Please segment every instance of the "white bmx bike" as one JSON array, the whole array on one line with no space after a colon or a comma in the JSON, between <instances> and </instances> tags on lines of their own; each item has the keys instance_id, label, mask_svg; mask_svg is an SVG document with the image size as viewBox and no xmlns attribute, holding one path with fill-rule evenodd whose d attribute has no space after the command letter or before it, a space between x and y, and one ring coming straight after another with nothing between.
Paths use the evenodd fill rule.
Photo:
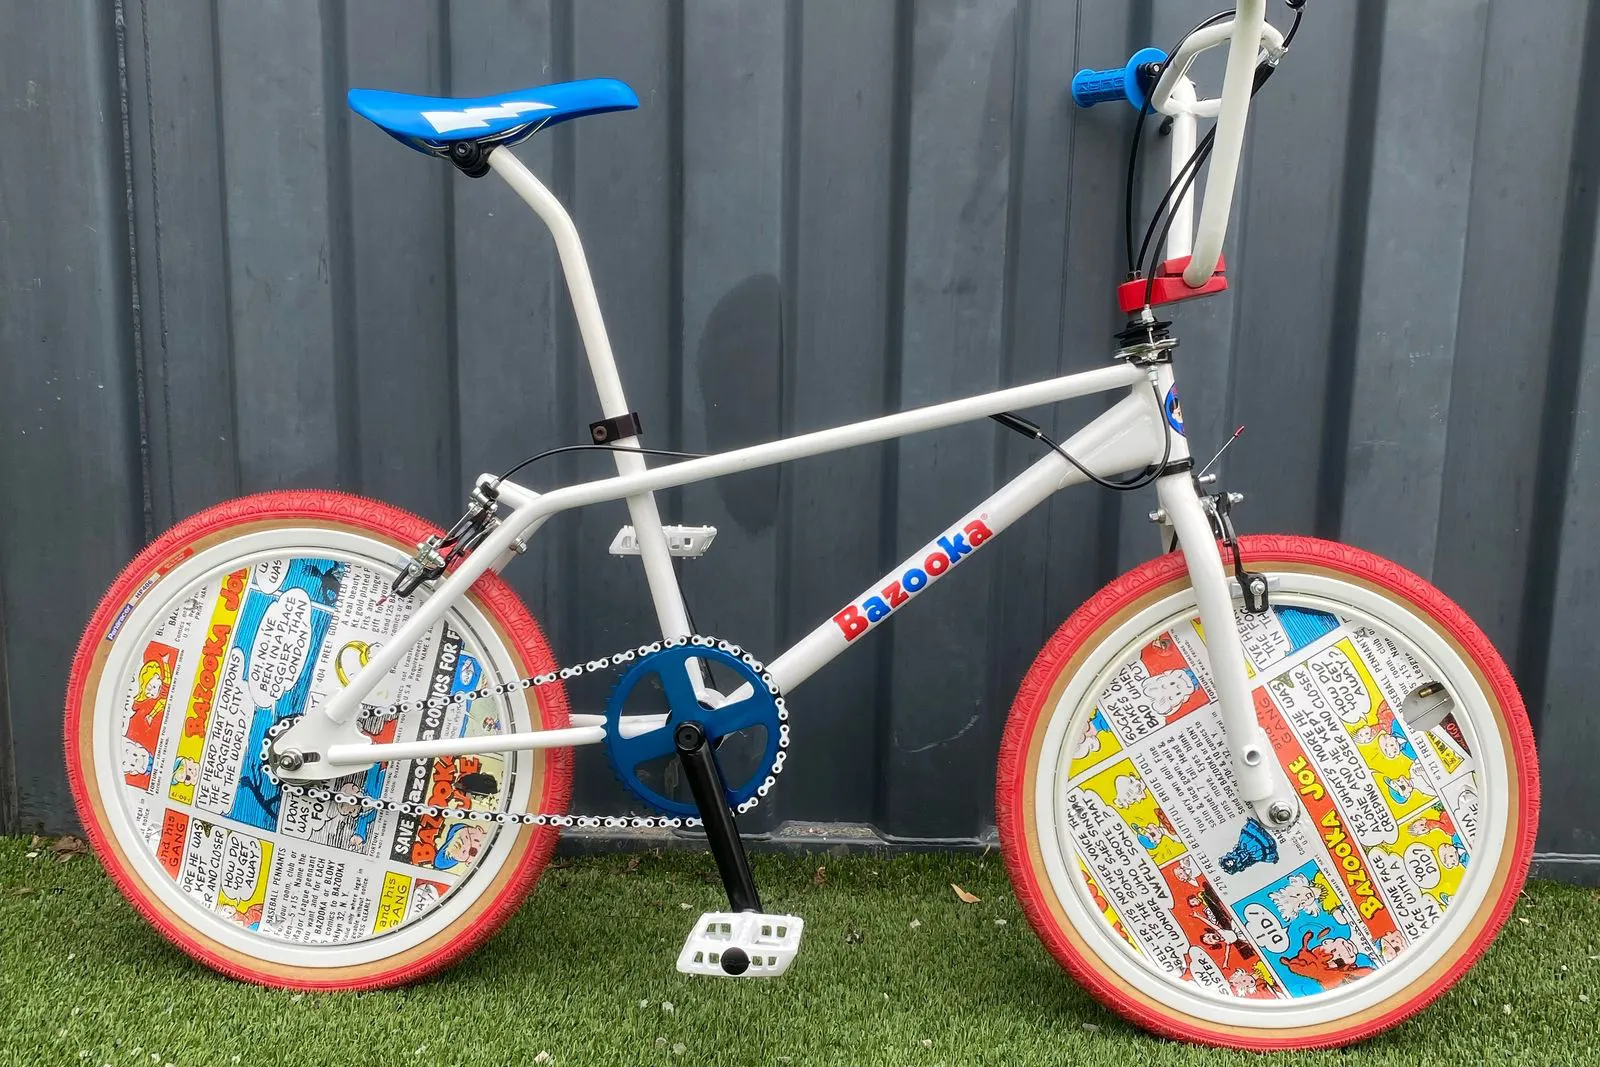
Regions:
<instances>
[{"instance_id":1,"label":"white bmx bike","mask_svg":"<svg viewBox=\"0 0 1600 1067\"><path fill-rule=\"evenodd\" d=\"M1112 365L704 457L646 449L619 377L573 220L509 149L554 122L638 105L620 81L584 80L471 100L352 90L350 106L403 143L476 177L498 173L553 232L601 405L588 447L612 451L617 475L539 493L495 474L479 477L464 515L446 531L385 504L328 491L276 491L219 504L170 529L129 564L99 605L76 652L66 700L66 756L79 813L104 866L140 912L186 953L233 977L303 990L391 987L446 967L483 942L529 893L564 828L701 827L715 856L730 906L696 921L677 963L687 973L774 977L796 958L802 920L763 912L735 821L771 790L787 756L791 694L1060 489L1086 481L1121 490L1154 487L1163 553L1112 582L1063 622L1020 683L999 754L995 814L1014 891L1046 948L1104 1003L1143 1027L1180 1039L1258 1049L1330 1046L1361 1039L1414 1014L1463 975L1505 921L1527 873L1537 816L1538 776L1529 722L1509 671L1479 629L1443 594L1407 570L1352 547L1298 536L1235 536L1229 494L1191 460L1175 383L1174 336L1153 308L1225 287L1220 257L1251 97L1278 67L1302 15L1285 35L1265 20L1265 0L1243 0L1188 33L1169 53L1147 48L1118 69L1080 72L1071 92L1079 106L1124 99L1139 111L1128 188L1148 115L1164 116L1172 183L1135 257L1130 202L1124 330ZM986 417L1041 442L1041 457L766 664L732 643L693 632L673 558L705 552L714 529L662 524L656 491ZM662 640L558 666L534 619L498 575L556 513L622 499L631 514L612 551L641 557ZM598 744L640 807L606 817L568 813L573 747ZM1012 411L1120 389L1127 395L1061 444ZM1221 97L1202 99L1186 74L1198 52L1228 46ZM601 671L615 684L603 708L570 712L564 682ZM1209 158L1208 184L1196 225L1192 185Z\"/></svg>"}]
</instances>

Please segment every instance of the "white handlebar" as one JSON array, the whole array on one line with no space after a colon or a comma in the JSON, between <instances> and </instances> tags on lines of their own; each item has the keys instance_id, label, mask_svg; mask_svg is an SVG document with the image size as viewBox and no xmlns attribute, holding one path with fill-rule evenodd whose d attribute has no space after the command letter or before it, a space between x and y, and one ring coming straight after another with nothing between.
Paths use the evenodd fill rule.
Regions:
<instances>
[{"instance_id":1,"label":"white handlebar","mask_svg":"<svg viewBox=\"0 0 1600 1067\"><path fill-rule=\"evenodd\" d=\"M1169 115L1216 116L1215 137L1198 226L1195 232L1192 257L1183 279L1191 287L1199 287L1211 277L1221 256L1242 149L1259 50L1265 45L1270 54L1283 50L1282 33L1265 21L1266 0L1238 0L1233 18L1192 33L1168 61L1150 97L1151 108ZM1225 43L1230 44L1220 100L1188 101L1186 93L1173 94L1198 53Z\"/></svg>"}]
</instances>

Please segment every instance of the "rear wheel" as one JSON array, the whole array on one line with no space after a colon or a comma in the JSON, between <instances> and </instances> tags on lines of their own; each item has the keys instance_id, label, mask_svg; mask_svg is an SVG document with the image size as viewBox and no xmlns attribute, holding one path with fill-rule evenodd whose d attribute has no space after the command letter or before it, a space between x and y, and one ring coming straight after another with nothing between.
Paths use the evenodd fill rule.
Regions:
<instances>
[{"instance_id":1,"label":"rear wheel","mask_svg":"<svg viewBox=\"0 0 1600 1067\"><path fill-rule=\"evenodd\" d=\"M1193 592L1180 554L1155 559L1114 582L1070 617L1040 654L1016 697L1001 748L996 818L1011 879L1029 920L1058 961L1108 1006L1140 1025L1175 1038L1260 1050L1335 1046L1369 1037L1420 1010L1463 975L1503 924L1526 877L1537 818L1538 780L1531 731L1511 675L1481 632L1439 591L1398 566L1347 546L1299 537L1254 537L1241 540L1248 567L1269 576L1272 608L1264 615L1238 614L1258 715L1305 809L1287 832L1266 831L1237 800Z\"/></svg>"},{"instance_id":2,"label":"rear wheel","mask_svg":"<svg viewBox=\"0 0 1600 1067\"><path fill-rule=\"evenodd\" d=\"M564 812L570 790L570 752L563 750L386 763L336 781L329 788L354 798L433 804L447 810L435 817L284 795L262 768L265 732L335 692L410 615L426 593L402 600L388 589L418 541L436 531L420 519L386 505L334 492L266 493L218 505L171 529L130 564L103 600L79 645L67 692L66 756L79 815L105 867L134 906L176 945L206 964L238 978L294 988L367 988L405 983L453 962L494 932L531 888L554 848L557 831L466 820L462 810ZM553 658L534 620L504 582L485 574L367 699L376 707L459 693L553 669ZM566 698L557 684L390 719L371 716L362 728L379 741L470 735L567 726Z\"/></svg>"}]
</instances>

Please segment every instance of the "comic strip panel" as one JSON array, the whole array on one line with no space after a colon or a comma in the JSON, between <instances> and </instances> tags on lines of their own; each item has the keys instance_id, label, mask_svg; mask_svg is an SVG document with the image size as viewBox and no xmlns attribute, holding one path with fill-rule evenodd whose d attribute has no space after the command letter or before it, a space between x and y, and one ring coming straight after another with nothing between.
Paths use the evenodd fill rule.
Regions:
<instances>
[{"instance_id":1,"label":"comic strip panel","mask_svg":"<svg viewBox=\"0 0 1600 1067\"><path fill-rule=\"evenodd\" d=\"M497 754L374 764L325 784L331 798L284 793L262 768L266 732L346 685L411 615L412 604L391 595L381 573L335 559L283 558L262 561L207 582L140 638L142 652L122 688L121 770L129 814L157 861L185 894L263 936L310 944L332 944L386 933L426 915L470 876L503 829L465 816L506 809L514 787L509 761ZM373 742L487 735L506 731L510 698L465 699L465 695L496 681L463 636L441 623L381 681L355 723ZM401 801L438 808L438 815L405 816L382 803ZM398 713L393 705L420 705Z\"/></svg>"},{"instance_id":2,"label":"comic strip panel","mask_svg":"<svg viewBox=\"0 0 1600 1067\"><path fill-rule=\"evenodd\" d=\"M1097 701L1101 718L1124 747L1210 702L1215 699L1202 644L1193 624L1185 622L1155 637L1141 649L1138 657L1123 666L1109 681Z\"/></svg>"},{"instance_id":3,"label":"comic strip panel","mask_svg":"<svg viewBox=\"0 0 1600 1067\"><path fill-rule=\"evenodd\" d=\"M1329 613L1296 607L1275 605L1263 613L1236 612L1236 616L1242 645L1252 674L1264 672L1341 628L1342 620Z\"/></svg>"},{"instance_id":4,"label":"comic strip panel","mask_svg":"<svg viewBox=\"0 0 1600 1067\"><path fill-rule=\"evenodd\" d=\"M202 768L205 791L197 805L261 829L276 829L280 790L264 773L257 756L270 728L283 718L305 713L308 705L310 670L331 624L345 564L328 560L296 559L258 566L241 610L225 680L237 677L239 682L219 704L218 722Z\"/></svg>"},{"instance_id":5,"label":"comic strip panel","mask_svg":"<svg viewBox=\"0 0 1600 1067\"><path fill-rule=\"evenodd\" d=\"M1187 968L1182 976L1215 992L1254 999L1275 999L1281 995L1276 977L1218 892L1203 875L1194 855L1186 854L1161 869L1173 904L1173 915L1186 936L1189 946L1185 954Z\"/></svg>"},{"instance_id":6,"label":"comic strip panel","mask_svg":"<svg viewBox=\"0 0 1600 1067\"><path fill-rule=\"evenodd\" d=\"M433 908L450 888L444 883L389 870L385 874L373 929L375 933L383 933L408 921L420 918Z\"/></svg>"},{"instance_id":7,"label":"comic strip panel","mask_svg":"<svg viewBox=\"0 0 1600 1067\"><path fill-rule=\"evenodd\" d=\"M153 777L158 777L157 759L168 703L179 655L175 647L153 640L146 644L132 695L128 701L121 733L122 771L125 784L144 793L150 790Z\"/></svg>"},{"instance_id":8,"label":"comic strip panel","mask_svg":"<svg viewBox=\"0 0 1600 1067\"><path fill-rule=\"evenodd\" d=\"M1096 708L1088 720L1083 731L1073 742L1068 777L1075 778L1102 761L1118 754L1123 749L1120 742L1107 721L1103 712Z\"/></svg>"},{"instance_id":9,"label":"comic strip panel","mask_svg":"<svg viewBox=\"0 0 1600 1067\"><path fill-rule=\"evenodd\" d=\"M1139 947L1127 929L1116 909L1107 899L1089 868L1080 855L1077 865L1081 879L1096 907L1113 933L1137 952Z\"/></svg>"},{"instance_id":10,"label":"comic strip panel","mask_svg":"<svg viewBox=\"0 0 1600 1067\"><path fill-rule=\"evenodd\" d=\"M1174 975L1231 996L1287 997L1308 995L1371 974L1421 939L1449 907L1469 870L1477 813L1476 781L1470 747L1449 711L1448 695L1420 664L1377 631L1310 609L1278 606L1257 616L1239 615L1257 717L1304 809L1288 830L1270 831L1238 798L1226 736L1213 695L1201 628L1192 624L1172 627L1144 646L1107 684L1070 747L1070 779L1062 797L1094 905L1131 945Z\"/></svg>"},{"instance_id":11,"label":"comic strip panel","mask_svg":"<svg viewBox=\"0 0 1600 1067\"><path fill-rule=\"evenodd\" d=\"M1087 778L1068 794L1080 849L1079 864L1084 883L1111 928L1129 944L1171 972L1221 995L1272 999L1280 995L1276 977L1210 882L1131 761L1122 759Z\"/></svg>"},{"instance_id":12,"label":"comic strip panel","mask_svg":"<svg viewBox=\"0 0 1600 1067\"><path fill-rule=\"evenodd\" d=\"M1129 755L1140 776L1210 882L1230 900L1258 888L1265 868L1281 862L1298 862L1316 854L1315 836L1302 824L1280 833L1268 833L1239 798L1219 710L1211 705L1142 740Z\"/></svg>"},{"instance_id":13,"label":"comic strip panel","mask_svg":"<svg viewBox=\"0 0 1600 1067\"><path fill-rule=\"evenodd\" d=\"M192 805L219 681L224 664L228 662L230 645L246 592L249 571L245 569L225 575L212 602L207 624L195 635L194 664L183 692L186 698L181 730L177 739L170 769L167 773L167 795L179 804Z\"/></svg>"},{"instance_id":14,"label":"comic strip panel","mask_svg":"<svg viewBox=\"0 0 1600 1067\"><path fill-rule=\"evenodd\" d=\"M1309 862L1244 900L1240 909L1247 930L1261 947L1267 964L1291 997L1321 993L1362 977L1378 969L1380 953L1397 951L1398 945L1393 939L1374 946L1359 923L1353 921L1343 898L1317 863Z\"/></svg>"}]
</instances>

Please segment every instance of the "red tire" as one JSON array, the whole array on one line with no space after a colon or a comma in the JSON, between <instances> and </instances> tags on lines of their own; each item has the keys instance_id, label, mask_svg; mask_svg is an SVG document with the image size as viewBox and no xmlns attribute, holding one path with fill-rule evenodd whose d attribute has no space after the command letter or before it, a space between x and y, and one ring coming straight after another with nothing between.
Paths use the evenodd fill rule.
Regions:
<instances>
[{"instance_id":1,"label":"red tire","mask_svg":"<svg viewBox=\"0 0 1600 1067\"><path fill-rule=\"evenodd\" d=\"M1174 1039L1261 1051L1339 1046L1368 1038L1419 1012L1452 985L1479 959L1508 917L1528 872L1537 823L1539 788L1534 742L1522 702L1510 673L1483 633L1443 593L1399 566L1351 547L1303 537L1255 536L1240 541L1248 568L1268 575L1286 590L1345 590L1351 602L1366 605L1344 617L1354 628L1386 604L1393 604L1393 619L1415 618L1417 646L1437 650L1437 663L1460 663L1449 685L1450 714L1457 722L1478 715L1468 761L1457 796L1464 799L1471 789L1476 836L1471 838L1470 859L1443 798L1450 788L1437 789L1439 819L1427 814L1406 826L1396 812L1397 834L1425 833L1440 841L1448 828L1456 835L1436 855L1454 859L1461 880L1437 907L1433 926L1422 926L1413 943L1410 927L1384 945L1396 949L1393 972L1389 955L1360 964L1346 962L1347 945L1329 949L1324 957L1309 928L1297 948L1275 909L1259 927L1236 918L1240 903L1216 891L1217 872L1230 869L1199 848L1186 826L1199 820L1163 816L1162 823L1179 826L1171 842L1194 853L1195 863L1175 858L1165 870L1145 839L1139 839L1157 872L1175 870L1198 883L1211 873L1208 899L1228 904L1217 937L1241 961L1252 947L1270 979L1263 992L1247 982L1234 989L1233 996L1261 996L1261 1001L1231 1001L1225 992L1211 994L1217 1007L1208 1010L1190 967L1200 946L1190 945L1183 973L1136 961L1157 956L1138 927L1090 870L1100 823L1071 817L1073 801L1047 799L1099 788L1124 756L1131 766L1140 756L1130 745L1100 756L1102 726L1109 732L1103 744L1120 744L1131 732L1111 724L1104 708L1120 709L1118 688L1132 658L1171 653L1177 628L1162 629L1164 618L1182 619L1192 615L1192 593L1181 554L1172 553L1139 566L1107 586L1068 618L1040 653L1022 683L1011 710L999 756L996 801L998 827L1008 871L1023 910L1052 956L1104 1005L1139 1026ZM1443 742L1436 744L1407 721L1396 727L1392 708L1384 729L1394 734L1386 749L1382 731L1362 732L1372 722L1344 719L1355 752L1368 745L1372 760L1407 758L1399 749L1404 738L1432 751L1434 761L1455 750ZM1337 880L1300 882L1307 895L1295 901L1308 912L1330 906L1315 899L1329 890L1338 899L1356 885L1350 864L1381 872L1379 851L1399 847L1407 838L1397 836L1394 843L1370 847L1364 842L1318 870L1343 864L1344 887ZM1336 831L1352 824L1344 801L1329 784L1331 822L1306 826L1319 834L1306 846L1332 858ZM1297 667L1278 676L1263 668L1252 682L1259 710L1264 693L1270 703L1314 675L1296 674ZM1320 1000L1295 1000L1308 961L1336 975ZM1180 789L1127 786L1127 801L1183 809ZM1422 908L1406 913L1393 901L1405 893L1374 876L1367 887L1379 889L1375 917L1416 916ZM1255 857L1257 877L1264 880L1284 865L1277 851L1286 844L1281 839ZM1345 632L1326 631L1323 645L1309 643L1279 662L1290 663L1297 654L1316 661L1322 648ZM1151 755L1136 767L1141 783L1161 784ZM1355 992L1392 973L1394 989L1377 988L1362 1003ZM1315 785L1324 786L1322 754L1308 761ZM1188 713L1186 699L1157 730L1170 729ZM1218 916L1200 896L1190 896L1203 905L1193 913L1214 923ZM1281 762L1291 744L1269 729ZM1383 711L1392 701L1379 700L1370 714L1376 723L1385 723ZM1162 829L1150 828L1158 849L1169 847ZM1303 692L1293 697L1297 709L1316 694ZM1120 627L1123 643L1113 650L1107 644ZM1297 724L1286 733L1298 744L1304 736ZM1439 880L1440 864L1418 878ZM1271 1016L1295 1011L1292 1025ZM1391 800L1403 793L1386 777ZM1096 810L1117 813L1116 804L1092 805ZM1489 784L1498 783L1499 800L1486 794ZM1062 766L1077 788L1057 778ZM1489 715L1474 712L1480 694ZM1293 598L1276 595L1275 603L1293 603ZM1303 912L1290 907L1287 912L1298 921ZM1141 667L1153 681L1156 666ZM1363 929L1363 934L1377 937L1375 925ZM1282 722L1301 722L1285 711ZM1337 910L1332 913L1350 919L1352 911ZM1258 929L1273 940L1264 947ZM1314 791L1309 783L1301 790L1309 798ZM1407 778L1406 789L1415 788L1417 779ZM1372 673L1360 676L1375 685ZM1269 909L1254 912L1259 920Z\"/></svg>"},{"instance_id":2,"label":"red tire","mask_svg":"<svg viewBox=\"0 0 1600 1067\"><path fill-rule=\"evenodd\" d=\"M252 918L259 924L266 907L268 847L275 843L281 854L299 841L268 831L246 833L218 815L214 826L198 806L172 803L167 793L150 793L163 810L160 842L165 844L168 818L179 818L198 835L183 847L243 837L257 840L254 862L262 896L247 910L241 896L231 924L208 918L204 904L191 905L151 873L149 838L128 832L121 799L105 787L118 773L100 764L115 755L104 743L105 730L133 732L133 719L119 706L97 698L118 682L103 678L108 662L124 662L116 640L139 641L130 617L142 603L160 611L162 596L177 604L179 576L204 557L225 559L233 546L288 538L314 545L332 538L340 544L371 545L376 559L397 560L413 552L417 543L438 530L420 518L388 505L341 493L309 490L266 493L225 502L185 520L152 543L118 576L91 619L75 655L66 695L66 762L79 817L105 869L135 908L172 943L203 964L236 978L275 987L324 990L388 987L413 981L453 964L488 938L515 911L549 861L559 835L555 827L488 829L490 844L462 849L472 860L457 884L440 874L438 886L419 877L394 884L407 895L397 902L390 898L390 874L384 873L383 896L372 903L374 931L383 923L383 908L391 910L392 927L337 946L298 945L293 962L270 958L279 949L253 927L231 928ZM554 669L555 660L539 627L510 588L492 571L477 580L462 603L483 634L484 660L501 660L504 670L524 677ZM495 787L510 795L510 782L527 773L526 797L532 811L564 812L570 796L572 765L570 750L549 750L512 769L508 763ZM569 725L565 692L559 684L540 686L525 703L503 705L549 729ZM151 683L162 711L147 713L164 739L187 734L187 719L176 727L165 719L167 696L181 697L177 684L186 671L180 658ZM446 833L432 861L442 869L453 835ZM451 672L468 659L464 638L447 666ZM165 772L152 756L147 774L157 788ZM231 876L219 856L220 848L209 853L224 884ZM349 945L379 945L360 960ZM309 676L315 663L302 655L299 671ZM324 624L324 634L341 621L335 609L328 610L335 622ZM210 908L225 911L222 889ZM216 683L214 703L220 708L223 682ZM350 837L344 847L360 848L361 837ZM470 900L450 896L471 886ZM289 916L296 905L285 902L278 910ZM194 759L193 774L203 774L204 763ZM329 604L343 604L336 586ZM493 875L475 876L492 862ZM382 843L372 846L379 856L386 856ZM124 715L121 727L106 717ZM342 582L355 572L339 570ZM264 659L259 644L250 653ZM206 718L199 719L204 744ZM126 754L121 776L128 778ZM129 794L117 784L115 794ZM323 966L319 952L331 959Z\"/></svg>"}]
</instances>

